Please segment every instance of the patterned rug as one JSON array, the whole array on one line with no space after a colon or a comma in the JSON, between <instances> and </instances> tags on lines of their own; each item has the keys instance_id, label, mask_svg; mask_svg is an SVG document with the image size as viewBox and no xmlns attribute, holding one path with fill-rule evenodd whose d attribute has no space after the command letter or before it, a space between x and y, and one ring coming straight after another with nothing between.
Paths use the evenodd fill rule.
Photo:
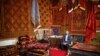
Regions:
<instances>
[{"instance_id":1,"label":"patterned rug","mask_svg":"<svg viewBox=\"0 0 100 56\"><path fill-rule=\"evenodd\" d=\"M71 48L78 49L86 51L96 52L100 53L100 47L99 49L100 46L93 45L84 43L77 43Z\"/></svg>"}]
</instances>

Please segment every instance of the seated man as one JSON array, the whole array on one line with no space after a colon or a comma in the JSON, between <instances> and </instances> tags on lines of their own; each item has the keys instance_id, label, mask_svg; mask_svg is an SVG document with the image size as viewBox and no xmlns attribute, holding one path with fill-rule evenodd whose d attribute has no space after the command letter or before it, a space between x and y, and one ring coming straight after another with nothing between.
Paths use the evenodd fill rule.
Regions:
<instances>
[{"instance_id":1,"label":"seated man","mask_svg":"<svg viewBox=\"0 0 100 56\"><path fill-rule=\"evenodd\" d=\"M72 36L68 33L70 32L66 31L66 34L63 36L61 45L61 49L66 50L68 50L69 53L68 54L70 53L69 50L72 44Z\"/></svg>"}]
</instances>

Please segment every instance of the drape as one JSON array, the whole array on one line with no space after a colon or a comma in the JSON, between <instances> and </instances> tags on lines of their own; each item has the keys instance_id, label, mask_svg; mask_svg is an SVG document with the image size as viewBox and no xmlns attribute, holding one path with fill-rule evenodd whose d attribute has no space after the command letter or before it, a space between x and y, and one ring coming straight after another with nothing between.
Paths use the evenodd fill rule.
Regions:
<instances>
[{"instance_id":1,"label":"drape","mask_svg":"<svg viewBox=\"0 0 100 56\"><path fill-rule=\"evenodd\" d=\"M34 25L34 28L38 28L36 27L39 26L40 22L40 18L39 9L38 0L32 0L32 21Z\"/></svg>"},{"instance_id":2,"label":"drape","mask_svg":"<svg viewBox=\"0 0 100 56\"><path fill-rule=\"evenodd\" d=\"M94 12L95 10L94 11L95 6L93 4L92 9L93 10L89 11L88 16L87 20L88 18L86 29L85 37L85 41L86 43L90 43L91 42L91 38L92 39L95 37L96 33L96 20Z\"/></svg>"}]
</instances>

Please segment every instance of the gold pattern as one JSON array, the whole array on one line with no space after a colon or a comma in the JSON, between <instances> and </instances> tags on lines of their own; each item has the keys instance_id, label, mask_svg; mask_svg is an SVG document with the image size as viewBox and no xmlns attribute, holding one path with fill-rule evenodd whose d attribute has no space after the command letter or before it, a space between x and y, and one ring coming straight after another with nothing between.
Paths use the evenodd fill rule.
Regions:
<instances>
[{"instance_id":1,"label":"gold pattern","mask_svg":"<svg viewBox=\"0 0 100 56\"><path fill-rule=\"evenodd\" d=\"M2 14L4 18L1 19L3 19L3 23L1 24L3 24L1 32L0 32L2 37L18 37L20 35L27 35L25 34L29 35L27 34L33 34L33 29L31 23L31 18L30 14L32 13L30 13L31 7L31 0L16 0L18 1L14 0L8 0L10 1L6 0L3 0L3 6L4 10L3 13L5 14Z\"/></svg>"}]
</instances>

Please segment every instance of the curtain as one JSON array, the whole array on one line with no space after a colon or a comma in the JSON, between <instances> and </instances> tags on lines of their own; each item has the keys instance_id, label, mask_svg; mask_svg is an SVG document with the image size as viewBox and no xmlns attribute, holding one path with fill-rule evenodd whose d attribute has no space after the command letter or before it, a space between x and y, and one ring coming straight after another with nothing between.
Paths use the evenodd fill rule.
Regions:
<instances>
[{"instance_id":1,"label":"curtain","mask_svg":"<svg viewBox=\"0 0 100 56\"><path fill-rule=\"evenodd\" d=\"M91 42L91 38L92 40L94 36L95 38L96 32L96 18L93 17L95 17L94 10L95 12L94 8L95 8L93 4L92 9L93 10L89 11L88 16L88 20L86 28L86 32L85 37L86 35L85 41L86 43L90 43Z\"/></svg>"},{"instance_id":2,"label":"curtain","mask_svg":"<svg viewBox=\"0 0 100 56\"><path fill-rule=\"evenodd\" d=\"M38 4L38 0L32 0L32 21L34 25L34 28L37 28L39 26L40 20L39 8Z\"/></svg>"}]
</instances>

